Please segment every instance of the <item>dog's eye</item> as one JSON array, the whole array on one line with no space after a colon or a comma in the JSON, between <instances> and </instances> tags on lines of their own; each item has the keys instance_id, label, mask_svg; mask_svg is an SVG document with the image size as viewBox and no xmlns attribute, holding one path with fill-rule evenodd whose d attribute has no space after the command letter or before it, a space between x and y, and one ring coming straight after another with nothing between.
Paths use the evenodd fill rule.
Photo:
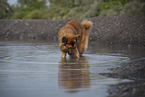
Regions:
<instances>
[{"instance_id":1,"label":"dog's eye","mask_svg":"<svg viewBox=\"0 0 145 97\"><path fill-rule=\"evenodd\" d=\"M62 37L62 43L67 43L67 38L66 37Z\"/></svg>"},{"instance_id":2,"label":"dog's eye","mask_svg":"<svg viewBox=\"0 0 145 97\"><path fill-rule=\"evenodd\" d=\"M75 42L73 42L69 43L73 46L75 45Z\"/></svg>"}]
</instances>

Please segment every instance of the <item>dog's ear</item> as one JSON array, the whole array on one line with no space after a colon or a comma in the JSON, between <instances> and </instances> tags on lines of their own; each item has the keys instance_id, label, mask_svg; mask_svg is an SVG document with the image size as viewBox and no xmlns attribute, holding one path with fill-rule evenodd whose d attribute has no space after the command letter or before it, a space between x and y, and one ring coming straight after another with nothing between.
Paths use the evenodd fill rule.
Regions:
<instances>
[{"instance_id":1,"label":"dog's ear","mask_svg":"<svg viewBox=\"0 0 145 97\"><path fill-rule=\"evenodd\" d=\"M62 43L67 43L67 38L66 37L62 37Z\"/></svg>"}]
</instances>

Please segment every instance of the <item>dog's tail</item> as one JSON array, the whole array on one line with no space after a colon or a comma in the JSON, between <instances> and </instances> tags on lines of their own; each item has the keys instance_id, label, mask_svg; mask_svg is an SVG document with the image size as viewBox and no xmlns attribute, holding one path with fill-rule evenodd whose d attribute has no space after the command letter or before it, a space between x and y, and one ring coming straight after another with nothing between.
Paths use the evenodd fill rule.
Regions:
<instances>
[{"instance_id":1,"label":"dog's tail","mask_svg":"<svg viewBox=\"0 0 145 97\"><path fill-rule=\"evenodd\" d=\"M84 20L81 22L82 26L83 24L85 28L87 33L89 34L91 30L93 23L92 22L87 20Z\"/></svg>"}]
</instances>

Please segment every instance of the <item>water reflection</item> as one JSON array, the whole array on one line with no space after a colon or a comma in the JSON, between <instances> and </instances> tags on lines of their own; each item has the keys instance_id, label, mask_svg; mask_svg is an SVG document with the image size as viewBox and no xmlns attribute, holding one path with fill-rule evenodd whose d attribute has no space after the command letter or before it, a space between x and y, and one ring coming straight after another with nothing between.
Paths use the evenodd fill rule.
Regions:
<instances>
[{"instance_id":1,"label":"water reflection","mask_svg":"<svg viewBox=\"0 0 145 97\"><path fill-rule=\"evenodd\" d=\"M60 64L61 63L59 67L59 72L58 77L59 77L58 79L60 88L62 88L67 89L65 90L69 93L75 93L81 91L88 90L90 87L90 83L89 70L89 66L86 58L84 57L79 58L81 59L73 58L70 57L68 60L64 59L61 59L61 60Z\"/></svg>"}]
</instances>

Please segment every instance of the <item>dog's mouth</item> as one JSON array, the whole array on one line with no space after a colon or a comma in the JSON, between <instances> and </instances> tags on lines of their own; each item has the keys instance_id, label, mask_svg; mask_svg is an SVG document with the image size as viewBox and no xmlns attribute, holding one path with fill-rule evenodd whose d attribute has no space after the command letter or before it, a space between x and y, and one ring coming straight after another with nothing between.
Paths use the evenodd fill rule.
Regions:
<instances>
[{"instance_id":1,"label":"dog's mouth","mask_svg":"<svg viewBox=\"0 0 145 97\"><path fill-rule=\"evenodd\" d=\"M68 52L69 55L74 55L74 53L72 52Z\"/></svg>"},{"instance_id":2,"label":"dog's mouth","mask_svg":"<svg viewBox=\"0 0 145 97\"><path fill-rule=\"evenodd\" d=\"M66 53L68 53L68 55L74 55L74 51L76 47L75 42L74 44L70 43L65 43L67 44L62 44L60 48L62 49L60 50Z\"/></svg>"},{"instance_id":3,"label":"dog's mouth","mask_svg":"<svg viewBox=\"0 0 145 97\"><path fill-rule=\"evenodd\" d=\"M70 55L74 55L74 53L75 47L69 47L68 50L69 48L68 53Z\"/></svg>"}]
</instances>

